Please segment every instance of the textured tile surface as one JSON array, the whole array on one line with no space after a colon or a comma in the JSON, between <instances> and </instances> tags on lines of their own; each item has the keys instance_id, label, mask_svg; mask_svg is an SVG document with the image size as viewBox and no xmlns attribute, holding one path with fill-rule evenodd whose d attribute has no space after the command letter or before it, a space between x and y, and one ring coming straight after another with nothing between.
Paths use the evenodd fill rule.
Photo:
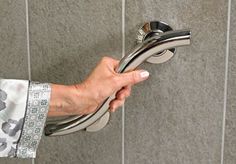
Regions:
<instances>
[{"instance_id":1,"label":"textured tile surface","mask_svg":"<svg viewBox=\"0 0 236 164\"><path fill-rule=\"evenodd\" d=\"M12 158L11 159L7 158L1 158L0 161L1 164L31 164L32 163L31 159L26 159Z\"/></svg>"},{"instance_id":2,"label":"textured tile surface","mask_svg":"<svg viewBox=\"0 0 236 164\"><path fill-rule=\"evenodd\" d=\"M69 84L81 82L95 66L98 61L105 55L112 56L118 59L121 57L121 1L98 0L98 1L45 1L47 0L39 1L34 0L29 3L30 9L30 36L32 71L32 79L34 80L47 82ZM106 128L99 132L95 133L89 133L81 132L66 136L52 138L44 137L41 141L37 155L36 163L64 164L65 163L75 164L79 163L88 164L121 164L121 110L113 115L110 123Z\"/></svg>"},{"instance_id":3,"label":"textured tile surface","mask_svg":"<svg viewBox=\"0 0 236 164\"><path fill-rule=\"evenodd\" d=\"M4 78L23 79L27 79L28 77L27 62L26 43L26 39L25 28L26 30L25 21L25 5L24 0L12 0L8 1L2 0L0 2L0 60L0 77ZM30 164L31 160L18 159L0 158L0 164Z\"/></svg>"},{"instance_id":4,"label":"textured tile surface","mask_svg":"<svg viewBox=\"0 0 236 164\"><path fill-rule=\"evenodd\" d=\"M175 29L179 29L190 28L192 32L192 44L190 47L178 48L177 53L174 58L166 63L155 65L145 63L142 67L150 71L150 79L144 83L134 87L134 89L130 99L126 101L125 124L125 160L126 164L152 164L150 163L171 164L175 163L182 164L220 164L223 101L223 97L225 62L225 49L226 33L227 11L227 0L220 0L216 2L212 0L207 1L203 0L197 1L191 0L169 1L150 0L142 1L131 0L127 1L126 16L126 43L127 51L131 49L134 45L136 31L140 25L144 22L152 20L161 20L167 22Z\"/></svg>"},{"instance_id":5,"label":"textured tile surface","mask_svg":"<svg viewBox=\"0 0 236 164\"><path fill-rule=\"evenodd\" d=\"M231 22L230 41L229 62L229 68L228 66L229 71L228 78L228 89L227 104L226 117L225 138L225 147L224 160L224 164L235 164L236 162L236 52L236 30L235 28L236 24L236 20L235 16L236 12L236 2L232 0L231 17Z\"/></svg>"},{"instance_id":6,"label":"textured tile surface","mask_svg":"<svg viewBox=\"0 0 236 164\"><path fill-rule=\"evenodd\" d=\"M27 63L26 41L26 37L25 30L26 32L25 19L25 5L24 0L12 0L8 1L2 0L0 2L0 41L1 39L0 46L0 57L1 55L0 64L0 77L7 78L17 78L26 79L28 78Z\"/></svg>"}]
</instances>

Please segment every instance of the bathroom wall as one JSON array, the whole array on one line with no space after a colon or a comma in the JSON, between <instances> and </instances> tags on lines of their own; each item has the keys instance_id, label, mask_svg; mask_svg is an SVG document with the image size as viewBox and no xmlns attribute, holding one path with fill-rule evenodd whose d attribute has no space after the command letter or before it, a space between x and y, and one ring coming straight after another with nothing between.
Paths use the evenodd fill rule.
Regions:
<instances>
[{"instance_id":1,"label":"bathroom wall","mask_svg":"<svg viewBox=\"0 0 236 164\"><path fill-rule=\"evenodd\" d=\"M60 164L64 163L73 164L77 163L88 164L150 164L154 163L167 164L177 163L184 164L236 164L236 115L235 111L236 90L235 86L236 72L236 58L235 54L236 44L236 33L235 26L236 2L232 1L231 12L231 24L230 37L227 43L228 0L211 0L203 1L186 0L173 1L149 0L143 1L127 0L122 12L122 0L101 0L91 1L73 0L69 1L43 0L39 1L31 0L27 6L27 0L0 0L0 77L8 78L29 79L36 81L66 84L79 83L87 77L89 73L103 56L110 56L120 60L122 56L122 48L128 53L136 44L135 39L137 30L144 22L152 20L160 20L169 24L175 29L191 28L192 34L192 46L177 48L177 54L168 62L157 65L145 63L139 68L146 69L151 73L148 81L133 87L132 95L126 100L122 119L122 109L112 115L111 120L104 130L94 133L78 132L70 135L59 137L43 137L39 146L36 159L0 159L0 163L9 164L17 163L22 164ZM125 30L122 31L122 13L125 19ZM122 32L125 36L125 47L122 46ZM27 44L27 25L29 29L29 44ZM222 135L225 139L222 148ZM224 126L224 115L226 116L225 127ZM25 21L28 15L29 24ZM28 45L30 52L26 52Z\"/></svg>"},{"instance_id":2,"label":"bathroom wall","mask_svg":"<svg viewBox=\"0 0 236 164\"><path fill-rule=\"evenodd\" d=\"M225 134L225 140L224 163L227 164L235 164L236 160L236 52L236 28L235 30L236 24L236 17L235 19L236 11L236 2L232 0L231 13L231 18L230 33L229 56L228 73L229 71L228 78L228 91L227 98L228 96L227 103L226 119Z\"/></svg>"},{"instance_id":3,"label":"bathroom wall","mask_svg":"<svg viewBox=\"0 0 236 164\"><path fill-rule=\"evenodd\" d=\"M148 164L155 163L168 163L195 164L204 163L215 164L220 163L221 155L222 121L223 113L225 66L226 54L225 56L227 21L227 1L219 0L215 4L215 0L200 0L176 1L166 0L165 2L148 0L145 1L127 0L126 21L126 44L127 50L132 47L136 30L143 21L157 19L166 21L172 26L177 29L191 28L192 34L192 45L189 47L178 48L176 56L171 60L166 63L158 65L145 64L142 68L149 70L151 75L148 81L134 88L133 97L126 103L125 110L125 163L129 164L138 163L144 163Z\"/></svg>"},{"instance_id":4,"label":"bathroom wall","mask_svg":"<svg viewBox=\"0 0 236 164\"><path fill-rule=\"evenodd\" d=\"M0 0L0 77L9 78L28 79L27 49L26 36L26 24L25 20L26 16L25 11L25 5L24 0L20 0L10 1ZM31 164L31 160L13 159L1 158L0 161L1 164L13 164L17 163L22 164Z\"/></svg>"},{"instance_id":5,"label":"bathroom wall","mask_svg":"<svg viewBox=\"0 0 236 164\"><path fill-rule=\"evenodd\" d=\"M120 58L122 49L121 45L121 6L119 1L102 0L90 1L76 0L72 1L42 0L43 1L32 0L29 4L30 38L31 52L32 80L43 81L48 81L54 83L71 84L80 82L88 76L89 72L95 67L97 62L106 54L118 59ZM97 133L89 133L81 132L66 136L52 138L44 137L39 147L38 156L34 163L53 163L57 164L72 163L95 163L108 164L114 162L121 163L121 111L112 115L112 119L107 128ZM104 14L106 12L111 14Z\"/></svg>"}]
</instances>

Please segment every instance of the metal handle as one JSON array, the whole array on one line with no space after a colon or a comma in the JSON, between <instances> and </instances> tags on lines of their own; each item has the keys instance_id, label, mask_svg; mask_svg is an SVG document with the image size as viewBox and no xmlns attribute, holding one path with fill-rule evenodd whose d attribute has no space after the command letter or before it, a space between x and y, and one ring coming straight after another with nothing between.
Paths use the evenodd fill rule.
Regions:
<instances>
[{"instance_id":1,"label":"metal handle","mask_svg":"<svg viewBox=\"0 0 236 164\"><path fill-rule=\"evenodd\" d=\"M150 37L142 43L137 46L131 53L122 58L119 64L117 71L118 73L122 73L127 71L131 71L135 69L153 55L164 51L165 50L181 46L190 45L190 40L191 34L190 30L178 30L174 31L166 32L157 36ZM53 136L64 135L84 129L92 124L102 117L108 110L110 101L113 99L115 94L112 96L107 98L97 110L96 112L88 115L71 117L67 119L60 122L55 122L47 123L45 130L45 136Z\"/></svg>"}]
</instances>

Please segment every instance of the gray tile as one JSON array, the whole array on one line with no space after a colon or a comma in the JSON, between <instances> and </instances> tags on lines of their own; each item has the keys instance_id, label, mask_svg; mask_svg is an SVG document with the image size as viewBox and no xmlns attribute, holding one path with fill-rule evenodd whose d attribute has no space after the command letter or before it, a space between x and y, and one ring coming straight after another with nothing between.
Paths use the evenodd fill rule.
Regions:
<instances>
[{"instance_id":1,"label":"gray tile","mask_svg":"<svg viewBox=\"0 0 236 164\"><path fill-rule=\"evenodd\" d=\"M122 111L120 111L113 115L111 121L107 127L101 131L94 133L79 132L65 136L48 138L50 137L43 137L40 144L39 149L37 153L36 164L75 164L79 163L86 164L111 164L109 163L120 164L121 162L121 127L120 125L121 121L120 116Z\"/></svg>"},{"instance_id":2,"label":"gray tile","mask_svg":"<svg viewBox=\"0 0 236 164\"><path fill-rule=\"evenodd\" d=\"M161 20L166 22L176 29L190 28L192 32L192 45L189 47L178 48L176 56L171 60L166 63L155 65L146 63L141 67L150 71L150 79L147 81L134 87L130 99L126 101L125 126L125 160L126 164L147 164L151 163L170 164L174 163L189 164L211 164L209 163L220 164L221 142L222 123L223 105L225 58L226 24L227 20L227 0L221 0L217 1L211 0L206 1L202 0L198 1L190 0L171 1L151 0L141 1L131 0L126 3L126 43L127 51L134 46L136 30L144 22L152 20Z\"/></svg>"},{"instance_id":3,"label":"gray tile","mask_svg":"<svg viewBox=\"0 0 236 164\"><path fill-rule=\"evenodd\" d=\"M7 78L14 78L27 79L28 77L27 63L26 42L26 38L25 11L25 5L24 0L16 0L6 1L2 0L1 2L0 0L0 41L1 39L0 48L0 53L1 57L0 64L0 77Z\"/></svg>"},{"instance_id":4,"label":"gray tile","mask_svg":"<svg viewBox=\"0 0 236 164\"><path fill-rule=\"evenodd\" d=\"M1 158L0 161L1 164L17 164L15 163L20 164L31 164L31 162L32 164L31 159L26 159L12 158L8 159L10 158Z\"/></svg>"},{"instance_id":5,"label":"gray tile","mask_svg":"<svg viewBox=\"0 0 236 164\"><path fill-rule=\"evenodd\" d=\"M226 120L225 135L224 164L235 164L236 162L236 53L235 55L236 47L236 30L235 28L236 24L236 20L235 16L236 12L236 2L232 1L231 17L231 21L230 42L229 56L228 77L228 90L227 101Z\"/></svg>"},{"instance_id":6,"label":"gray tile","mask_svg":"<svg viewBox=\"0 0 236 164\"><path fill-rule=\"evenodd\" d=\"M26 37L25 30L26 32L25 19L25 5L24 0L13 0L9 1L1 0L0 3L0 41L1 39L0 46L0 57L1 55L0 64L0 77L4 78L23 79L27 79L28 77L27 63L26 42ZM16 164L14 163L23 164L30 164L32 160L28 159L0 158L0 163L9 164Z\"/></svg>"},{"instance_id":7,"label":"gray tile","mask_svg":"<svg viewBox=\"0 0 236 164\"><path fill-rule=\"evenodd\" d=\"M97 0L99 1L54 1L38 1L34 0L29 3L30 9L30 36L32 71L32 78L33 80L67 84L78 83L85 79L85 78L103 56L107 55L119 59L121 55L121 1ZM111 163L117 164L121 163L121 110L113 115L110 124L100 132L94 133L79 132L71 135L51 138L45 137L41 141L37 155L36 163L64 163L81 163L85 164L90 163L102 164Z\"/></svg>"}]
</instances>

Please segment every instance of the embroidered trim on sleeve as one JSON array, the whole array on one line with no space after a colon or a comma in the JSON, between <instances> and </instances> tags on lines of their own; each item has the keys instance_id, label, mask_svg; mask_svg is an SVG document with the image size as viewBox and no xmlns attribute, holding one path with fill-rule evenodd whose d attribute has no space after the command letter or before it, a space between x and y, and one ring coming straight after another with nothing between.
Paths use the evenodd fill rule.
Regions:
<instances>
[{"instance_id":1,"label":"embroidered trim on sleeve","mask_svg":"<svg viewBox=\"0 0 236 164\"><path fill-rule=\"evenodd\" d=\"M36 151L43 132L49 106L51 92L51 88L49 83L45 83L33 82L31 80L29 87L29 92L27 105L27 109L26 113L25 120L22 131L22 135L19 141L17 149L17 157L22 158L35 158L36 156Z\"/></svg>"}]
</instances>

